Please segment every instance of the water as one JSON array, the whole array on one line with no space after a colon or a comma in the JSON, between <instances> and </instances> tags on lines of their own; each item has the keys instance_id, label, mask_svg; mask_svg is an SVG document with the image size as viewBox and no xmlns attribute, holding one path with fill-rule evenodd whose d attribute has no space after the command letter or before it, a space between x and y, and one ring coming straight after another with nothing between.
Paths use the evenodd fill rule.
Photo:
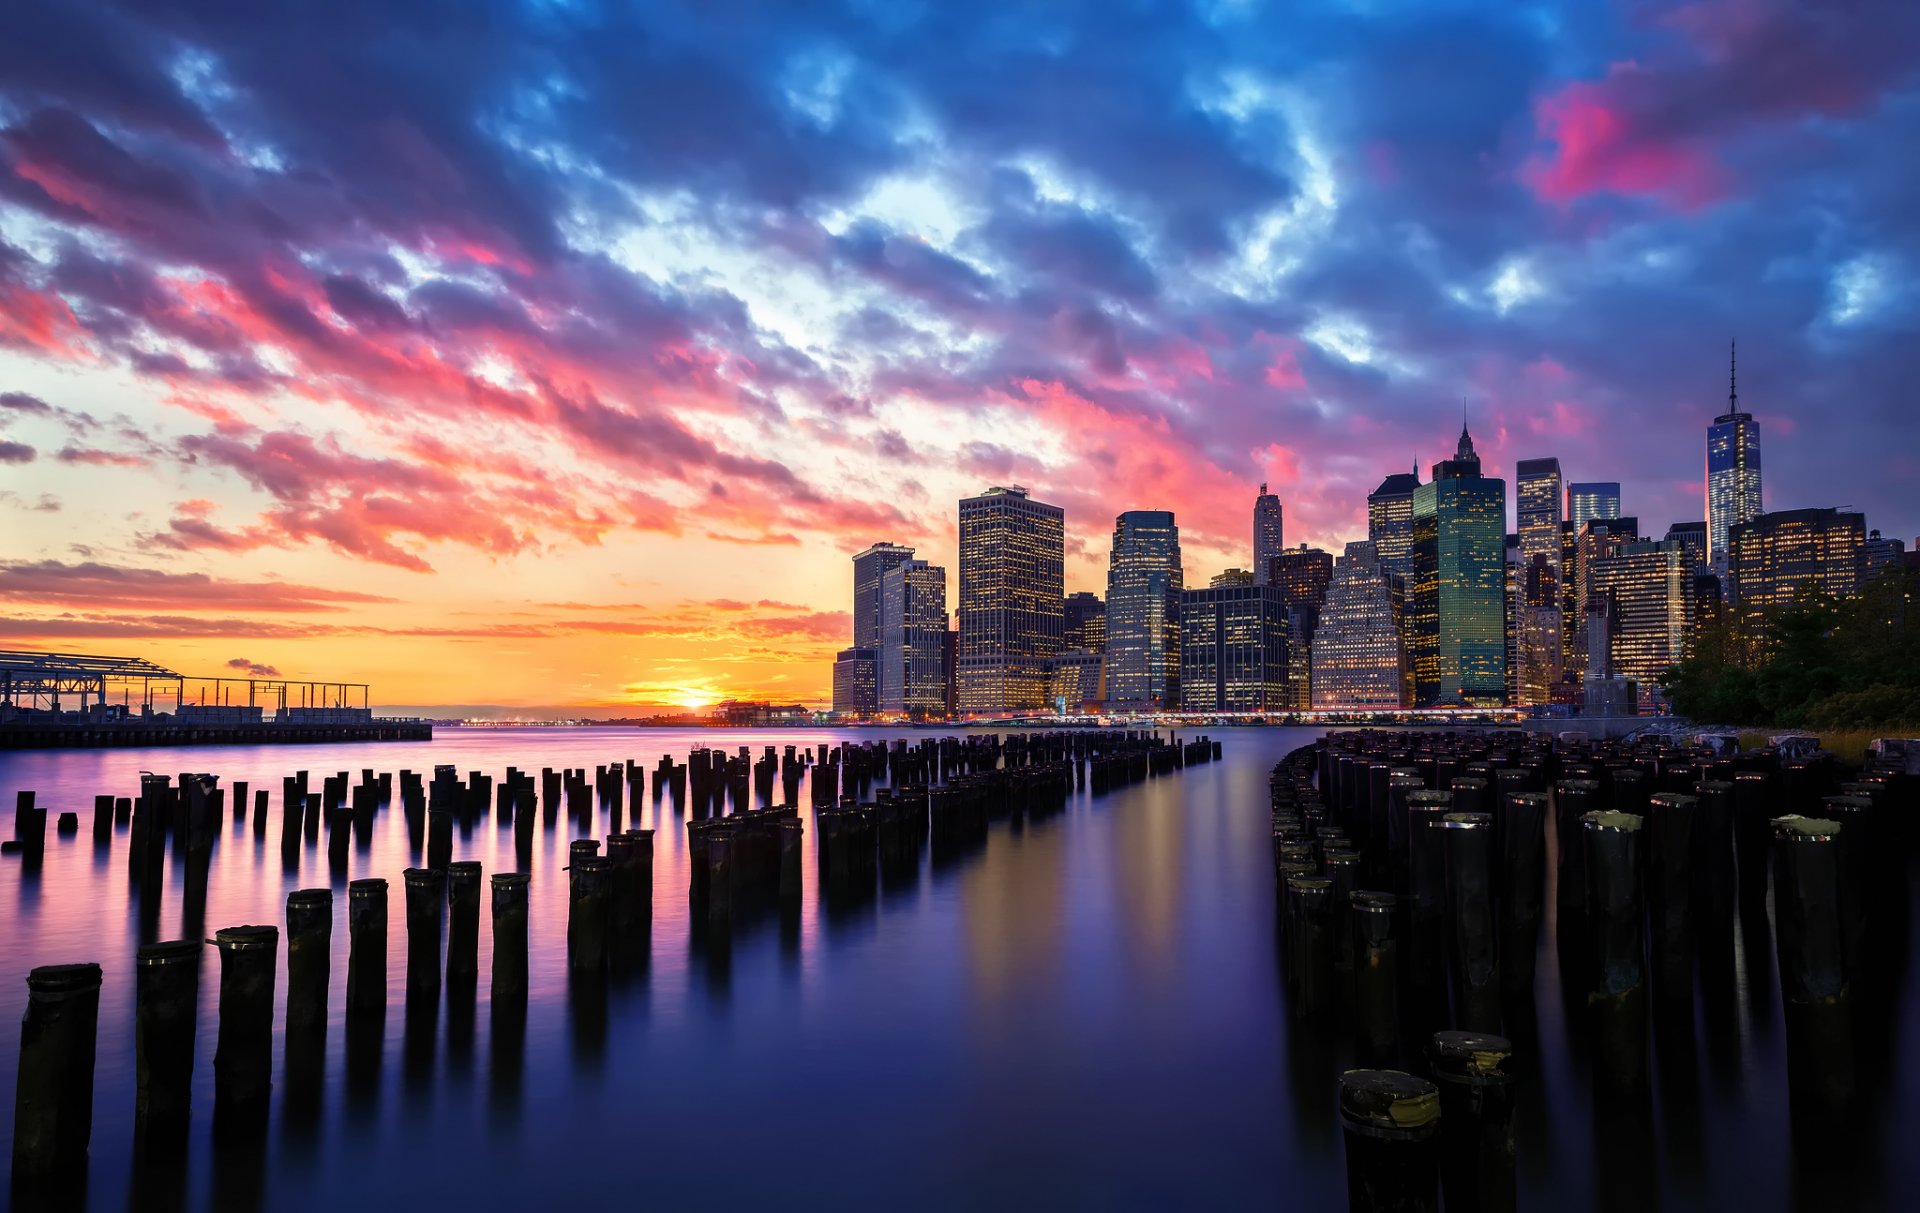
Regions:
<instances>
[{"instance_id":1,"label":"water","mask_svg":"<svg viewBox=\"0 0 1920 1213\"><path fill-rule=\"evenodd\" d=\"M264 1159L215 1164L210 1141L218 959L209 947L202 972L192 1154L181 1190L139 1193L153 1207L339 1208L348 1203L548 1207L560 1196L659 1207L1002 1208L1341 1207L1346 1183L1332 1096L1344 1046L1290 1025L1277 949L1266 784L1271 764L1315 734L1305 729L1217 729L1225 759L1098 797L1077 793L1064 814L1019 828L996 822L984 850L953 866L922 870L852 913L816 901L809 822L805 896L796 930L774 920L738 929L725 964L691 946L686 910L687 860L683 820L648 796L634 824L657 828L652 956L644 979L609 989L602 1013L569 990L565 961L565 823L534 839L530 1002L521 1064L494 1065L487 991L489 940L483 908L478 1002L470 1029L440 1013L429 1034L406 1023L403 869L414 862L397 806L382 813L369 855L353 854L348 875L390 879L389 1008L379 1072L348 1081L342 1016L346 954L344 881L330 879L324 842L283 872L279 844L279 778L297 768L323 773L454 764L461 772L593 765L631 757L650 767L662 752L876 738L886 732L606 730L445 731L434 743L0 754L0 797L35 788L50 818L44 871L26 879L16 858L0 870L0 1075L14 1076L28 968L91 959L104 967L88 1206L129 1208L133 1109L132 956L139 939L138 907L128 897L125 832L99 857L89 838L93 794L134 795L139 769L211 771L274 793L267 838L227 823L214 851L203 929L283 921L287 891L330 884L336 891L325 1101L313 1124L285 1117L279 1072ZM1583 1009L1575 982L1564 995L1550 932L1539 962L1536 1045L1521 1044L1520 1184L1523 1207L1895 1208L1920 1187L1920 1165L1901 1147L1920 1131L1920 1064L1905 1033L1863 1064L1863 1088L1880 1085L1868 1146L1835 1175L1811 1171L1790 1149L1779 997L1767 939L1744 941L1728 999L1702 1000L1694 1033L1658 1034L1650 1122L1599 1119L1566 1024ZM492 872L513 869L512 835L488 821L454 847ZM183 933L179 877L170 867L158 938ZM1920 1003L1901 953L1897 1024ZM62 809L81 813L79 837L56 839L50 821ZM0 1140L12 1141L13 1099L0 1090Z\"/></svg>"}]
</instances>

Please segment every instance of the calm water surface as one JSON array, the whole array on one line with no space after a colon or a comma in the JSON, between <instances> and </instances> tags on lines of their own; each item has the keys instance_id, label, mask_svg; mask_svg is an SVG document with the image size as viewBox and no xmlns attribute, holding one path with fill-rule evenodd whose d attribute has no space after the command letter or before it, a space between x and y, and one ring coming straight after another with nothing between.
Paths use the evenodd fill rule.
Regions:
<instances>
[{"instance_id":1,"label":"calm water surface","mask_svg":"<svg viewBox=\"0 0 1920 1213\"><path fill-rule=\"evenodd\" d=\"M0 1138L10 1143L25 971L38 964L96 960L103 968L89 1207L131 1207L134 951L141 937L137 902L129 898L124 827L101 854L89 837L93 794L136 795L140 769L208 771L273 793L267 838L226 822L214 852L203 925L183 924L180 875L170 864L157 937L283 920L288 890L330 885L336 892L326 1097L316 1124L286 1121L278 1094L263 1159L216 1166L210 1142L218 960L209 947L202 971L192 1159L177 1199L184 1207L507 1207L581 1198L653 1207L972 1208L1344 1207L1343 1151L1331 1102L1346 1035L1291 1028L1277 952L1266 782L1272 763L1315 733L1288 729L1219 730L1225 760L1102 796L1076 793L1066 812L1038 823L994 823L984 850L883 886L857 910L828 909L815 899L812 825L799 923L740 924L724 957L690 940L684 819L649 793L633 824L657 828L653 935L648 971L592 1000L569 990L565 959L567 821L534 837L530 1008L520 1063L494 1065L487 997L489 942L483 903L478 1003L469 1029L441 1011L429 1032L404 1013L405 923L401 870L415 862L397 805L381 813L369 853L353 853L346 876L390 879L389 1008L379 1072L347 1080L342 1014L347 949L344 880L330 875L323 839L286 872L279 848L280 777L300 767L321 774L456 765L461 772L574 767L715 747L929 736L924 731L447 730L431 744L23 753L0 756L0 796L33 787L50 813L45 867L33 878L12 858L0 870ZM1701 1000L1694 1031L1658 1036L1655 1096L1644 1124L1600 1122L1566 1025L1579 1000L1564 993L1549 930L1539 965L1536 1043L1521 1043L1520 1158L1523 1208L1914 1208L1920 1072L1906 1023L1920 1004L1902 954L1890 1045L1862 1064L1885 1078L1871 1117L1878 1132L1839 1179L1797 1166L1788 1131L1780 1008L1767 940L1736 949L1733 997ZM512 834L488 819L453 848L491 873L515 868ZM51 818L64 809L81 813L79 837L56 839Z\"/></svg>"}]
</instances>

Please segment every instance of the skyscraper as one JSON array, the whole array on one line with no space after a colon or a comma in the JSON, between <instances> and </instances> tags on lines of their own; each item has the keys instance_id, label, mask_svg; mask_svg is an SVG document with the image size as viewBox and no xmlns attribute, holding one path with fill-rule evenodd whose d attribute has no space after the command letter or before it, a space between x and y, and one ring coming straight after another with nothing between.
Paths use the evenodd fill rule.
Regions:
<instances>
[{"instance_id":1,"label":"skyscraper","mask_svg":"<svg viewBox=\"0 0 1920 1213\"><path fill-rule=\"evenodd\" d=\"M1514 573L1516 583L1512 599L1514 657L1517 667L1510 676L1520 705L1550 703L1553 687L1560 677L1564 647L1560 594L1561 564L1562 478L1557 458L1519 460L1516 466L1516 515L1520 566Z\"/></svg>"},{"instance_id":2,"label":"skyscraper","mask_svg":"<svg viewBox=\"0 0 1920 1213\"><path fill-rule=\"evenodd\" d=\"M1584 482L1568 485L1568 515L1577 536L1588 522L1597 519L1613 519L1621 516L1622 502L1621 488L1619 482Z\"/></svg>"},{"instance_id":3,"label":"skyscraper","mask_svg":"<svg viewBox=\"0 0 1920 1213\"><path fill-rule=\"evenodd\" d=\"M1268 560L1284 548L1283 511L1278 496L1269 493L1267 484L1262 483L1254 506L1253 525L1253 570L1256 584L1266 585L1268 577Z\"/></svg>"},{"instance_id":4,"label":"skyscraper","mask_svg":"<svg viewBox=\"0 0 1920 1213\"><path fill-rule=\"evenodd\" d=\"M1706 452L1706 511L1708 562L1724 575L1729 566L1732 527L1756 518L1763 512L1760 437L1757 421L1738 407L1734 355L1730 346L1728 411L1716 418L1708 430Z\"/></svg>"},{"instance_id":5,"label":"skyscraper","mask_svg":"<svg viewBox=\"0 0 1920 1213\"><path fill-rule=\"evenodd\" d=\"M1704 570L1708 565L1707 552L1706 525L1704 521L1678 522L1670 524L1665 538L1669 541L1679 542L1698 571Z\"/></svg>"},{"instance_id":6,"label":"skyscraper","mask_svg":"<svg viewBox=\"0 0 1920 1213\"><path fill-rule=\"evenodd\" d=\"M881 578L887 570L913 558L915 548L889 543L877 543L853 556L853 647L877 650L880 645L881 624L879 611Z\"/></svg>"},{"instance_id":7,"label":"skyscraper","mask_svg":"<svg viewBox=\"0 0 1920 1213\"><path fill-rule=\"evenodd\" d=\"M1331 553L1302 544L1277 555L1270 561L1269 584L1279 592L1286 609L1292 634L1302 655L1310 657L1310 645L1317 631L1319 616L1333 572L1334 559ZM1295 680L1303 684L1295 688L1302 704L1310 702L1311 662L1302 660L1304 678Z\"/></svg>"},{"instance_id":8,"label":"skyscraper","mask_svg":"<svg viewBox=\"0 0 1920 1213\"><path fill-rule=\"evenodd\" d=\"M1368 498L1369 542L1373 544L1379 560L1386 571L1403 578L1411 578L1411 552L1413 495L1420 484L1416 464L1412 472L1389 474Z\"/></svg>"},{"instance_id":9,"label":"skyscraper","mask_svg":"<svg viewBox=\"0 0 1920 1213\"><path fill-rule=\"evenodd\" d=\"M887 570L881 578L881 638L877 674L879 711L938 716L946 712L945 652L947 625L945 568L910 559Z\"/></svg>"},{"instance_id":10,"label":"skyscraper","mask_svg":"<svg viewBox=\"0 0 1920 1213\"><path fill-rule=\"evenodd\" d=\"M1252 712L1283 709L1293 705L1288 686L1291 665L1290 634L1285 605L1275 587L1254 585L1250 573L1224 580L1218 577L1208 588L1182 591L1179 606L1179 706L1190 711Z\"/></svg>"},{"instance_id":11,"label":"skyscraper","mask_svg":"<svg viewBox=\"0 0 1920 1213\"><path fill-rule=\"evenodd\" d=\"M1314 709L1392 709L1404 706L1404 649L1400 624L1400 593L1396 578L1387 571L1370 541L1349 542L1335 565L1311 648L1311 702Z\"/></svg>"},{"instance_id":12,"label":"skyscraper","mask_svg":"<svg viewBox=\"0 0 1920 1213\"><path fill-rule=\"evenodd\" d=\"M1757 631L1770 611L1790 606L1802 592L1815 591L1841 598L1855 593L1859 587L1862 551L1865 541L1864 515L1830 508L1814 508L1761 514L1730 526L1728 546L1733 608L1748 627Z\"/></svg>"},{"instance_id":13,"label":"skyscraper","mask_svg":"<svg viewBox=\"0 0 1920 1213\"><path fill-rule=\"evenodd\" d=\"M1172 511L1127 511L1116 517L1110 562L1107 601L1107 680L1109 700L1116 707L1136 709L1172 708L1179 706L1179 609L1183 580L1178 530Z\"/></svg>"},{"instance_id":14,"label":"skyscraper","mask_svg":"<svg viewBox=\"0 0 1920 1213\"><path fill-rule=\"evenodd\" d=\"M1588 611L1594 597L1592 573L1598 563L1618 554L1626 544L1640 542L1637 516L1591 519L1583 526L1576 544L1576 556L1572 579L1575 587L1572 599L1577 608L1575 618L1582 622L1577 629L1567 667L1578 676L1600 675L1606 654L1594 654L1589 647L1592 630Z\"/></svg>"},{"instance_id":15,"label":"skyscraper","mask_svg":"<svg viewBox=\"0 0 1920 1213\"><path fill-rule=\"evenodd\" d=\"M1693 561L1683 542L1674 539L1655 542L1635 540L1623 543L1612 553L1595 559L1588 578L1591 596L1605 600L1608 613L1609 666L1613 673L1638 681L1642 700L1650 693L1661 673L1679 662L1695 619L1696 587ZM1589 669L1600 669L1590 656Z\"/></svg>"},{"instance_id":16,"label":"skyscraper","mask_svg":"<svg viewBox=\"0 0 1920 1213\"><path fill-rule=\"evenodd\" d=\"M959 711L966 715L1038 709L1045 704L1049 688L1047 663L1061 648L1064 565L1064 510L1031 499L1023 486L995 487L959 502L959 647L956 676Z\"/></svg>"},{"instance_id":17,"label":"skyscraper","mask_svg":"<svg viewBox=\"0 0 1920 1213\"><path fill-rule=\"evenodd\" d=\"M1413 508L1414 623L1410 635L1415 674L1416 706L1501 706L1506 695L1505 524L1505 481L1484 476L1468 430L1464 425L1454 457L1433 466L1434 479L1415 490Z\"/></svg>"},{"instance_id":18,"label":"skyscraper","mask_svg":"<svg viewBox=\"0 0 1920 1213\"><path fill-rule=\"evenodd\" d=\"M1105 603L1093 592L1079 591L1067 596L1063 604L1063 651L1082 650L1095 653L1105 652Z\"/></svg>"},{"instance_id":19,"label":"skyscraper","mask_svg":"<svg viewBox=\"0 0 1920 1213\"><path fill-rule=\"evenodd\" d=\"M833 709L835 713L852 716L865 716L874 713L878 705L876 658L875 650L856 646L840 651L837 655L833 671Z\"/></svg>"}]
</instances>

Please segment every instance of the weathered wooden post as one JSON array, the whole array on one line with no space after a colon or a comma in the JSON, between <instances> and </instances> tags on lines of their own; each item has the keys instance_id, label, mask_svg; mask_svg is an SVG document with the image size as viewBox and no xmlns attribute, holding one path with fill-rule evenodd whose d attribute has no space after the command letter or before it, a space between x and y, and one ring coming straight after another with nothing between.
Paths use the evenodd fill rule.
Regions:
<instances>
[{"instance_id":1,"label":"weathered wooden post","mask_svg":"<svg viewBox=\"0 0 1920 1213\"><path fill-rule=\"evenodd\" d=\"M386 982L388 915L388 883L383 877L351 880L348 886L349 957L347 989L347 1010L350 1017L358 1013L384 1012L386 1004Z\"/></svg>"},{"instance_id":2,"label":"weathered wooden post","mask_svg":"<svg viewBox=\"0 0 1920 1213\"><path fill-rule=\"evenodd\" d=\"M1542 919L1546 864L1545 824L1550 798L1541 792L1509 792L1503 803L1505 825L1502 831L1505 896L1501 903L1501 967L1504 986L1509 993L1523 994L1533 989L1540 923Z\"/></svg>"},{"instance_id":3,"label":"weathered wooden post","mask_svg":"<svg viewBox=\"0 0 1920 1213\"><path fill-rule=\"evenodd\" d=\"M84 1178L91 1128L93 1084L101 968L95 963L40 966L27 974L28 1000L22 1027L16 1101L12 1167L15 1181L32 1184Z\"/></svg>"},{"instance_id":4,"label":"weathered wooden post","mask_svg":"<svg viewBox=\"0 0 1920 1213\"><path fill-rule=\"evenodd\" d=\"M1455 1022L1470 1032L1492 1032L1500 1027L1500 987L1491 885L1492 822L1486 813L1449 813L1442 823L1450 946L1448 950Z\"/></svg>"},{"instance_id":5,"label":"weathered wooden post","mask_svg":"<svg viewBox=\"0 0 1920 1213\"><path fill-rule=\"evenodd\" d=\"M204 945L198 940L177 940L141 945L136 954L136 1007L135 1018L136 1074L135 1124L136 1140L175 1145L185 1140L190 1114L200 959Z\"/></svg>"},{"instance_id":6,"label":"weathered wooden post","mask_svg":"<svg viewBox=\"0 0 1920 1213\"><path fill-rule=\"evenodd\" d=\"M215 1085L215 1129L218 1136L253 1136L264 1130L272 1075L272 1018L279 935L277 926L241 926L217 930L213 942L220 952L219 1026L214 1063Z\"/></svg>"},{"instance_id":7,"label":"weathered wooden post","mask_svg":"<svg viewBox=\"0 0 1920 1213\"><path fill-rule=\"evenodd\" d=\"M1643 818L1618 811L1594 811L1581 818L1590 886L1589 904L1594 952L1594 982L1590 999L1595 1031L1597 1077L1616 1092L1637 1092L1645 1085L1647 1058L1647 994L1645 982L1639 842Z\"/></svg>"},{"instance_id":8,"label":"weathered wooden post","mask_svg":"<svg viewBox=\"0 0 1920 1213\"><path fill-rule=\"evenodd\" d=\"M478 927L482 865L477 861L456 861L450 865L446 877L448 921L446 972L449 983L471 984L477 981Z\"/></svg>"},{"instance_id":9,"label":"weathered wooden post","mask_svg":"<svg viewBox=\"0 0 1920 1213\"><path fill-rule=\"evenodd\" d=\"M1397 899L1390 893L1362 890L1352 893L1350 905L1354 975L1356 1046L1362 1058L1383 1063L1394 1056L1398 1047L1398 958L1394 927Z\"/></svg>"},{"instance_id":10,"label":"weathered wooden post","mask_svg":"<svg viewBox=\"0 0 1920 1213\"><path fill-rule=\"evenodd\" d=\"M608 914L608 860L596 854L574 857L570 865L568 940L569 965L576 971L598 973L605 967Z\"/></svg>"},{"instance_id":11,"label":"weathered wooden post","mask_svg":"<svg viewBox=\"0 0 1920 1213\"><path fill-rule=\"evenodd\" d=\"M492 924L492 988L495 1001L516 993L524 996L528 980L528 910L530 875L525 873L495 873L490 877Z\"/></svg>"},{"instance_id":12,"label":"weathered wooden post","mask_svg":"<svg viewBox=\"0 0 1920 1213\"><path fill-rule=\"evenodd\" d=\"M288 894L286 905L288 953L288 982L286 1024L289 1033L325 1025L327 1013L327 998L330 981L329 955L332 925L333 896L330 889L299 889Z\"/></svg>"},{"instance_id":13,"label":"weathered wooden post","mask_svg":"<svg viewBox=\"0 0 1920 1213\"><path fill-rule=\"evenodd\" d=\"M1554 816L1558 853L1556 899L1559 921L1571 924L1584 920L1587 910L1586 844L1582 840L1582 821L1586 814L1599 808L1600 783L1589 779L1562 779L1554 790Z\"/></svg>"},{"instance_id":14,"label":"weathered wooden post","mask_svg":"<svg viewBox=\"0 0 1920 1213\"><path fill-rule=\"evenodd\" d=\"M1438 1136L1441 1119L1439 1093L1433 1082L1394 1070L1351 1070L1341 1075L1339 1104L1344 1133L1350 1213L1436 1213L1439 1208L1438 1171Z\"/></svg>"},{"instance_id":15,"label":"weathered wooden post","mask_svg":"<svg viewBox=\"0 0 1920 1213\"><path fill-rule=\"evenodd\" d=\"M437 997L441 982L441 940L446 899L446 873L439 869L408 868L403 871L405 890L408 945L407 959L407 994L409 999Z\"/></svg>"},{"instance_id":16,"label":"weathered wooden post","mask_svg":"<svg viewBox=\"0 0 1920 1213\"><path fill-rule=\"evenodd\" d=\"M1651 854L1649 862L1652 944L1658 982L1657 991L1662 999L1690 1001L1693 990L1694 932L1691 908L1693 899L1691 870L1694 853L1693 829L1697 798L1679 793L1656 793L1647 798L1651 825Z\"/></svg>"},{"instance_id":17,"label":"weathered wooden post","mask_svg":"<svg viewBox=\"0 0 1920 1213\"><path fill-rule=\"evenodd\" d=\"M1845 1111L1852 1098L1855 1072L1840 897L1839 840L1843 827L1835 821L1790 815L1772 821L1777 956L1788 1031L1789 1090L1796 1103L1831 1117Z\"/></svg>"},{"instance_id":18,"label":"weathered wooden post","mask_svg":"<svg viewBox=\"0 0 1920 1213\"><path fill-rule=\"evenodd\" d=\"M1514 1110L1511 1043L1501 1036L1468 1032L1439 1032L1433 1037L1429 1057L1440 1103L1440 1173L1447 1213L1509 1213L1516 1208Z\"/></svg>"}]
</instances>

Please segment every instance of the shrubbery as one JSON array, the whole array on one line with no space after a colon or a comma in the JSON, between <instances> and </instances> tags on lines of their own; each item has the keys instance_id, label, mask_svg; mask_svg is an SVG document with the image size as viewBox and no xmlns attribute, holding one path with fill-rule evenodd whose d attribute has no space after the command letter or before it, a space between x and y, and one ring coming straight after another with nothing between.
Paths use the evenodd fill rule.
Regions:
<instances>
[{"instance_id":1,"label":"shrubbery","mask_svg":"<svg viewBox=\"0 0 1920 1213\"><path fill-rule=\"evenodd\" d=\"M1903 563L1889 566L1857 596L1842 600L1812 593L1764 620L1758 628L1744 627L1731 614L1696 629L1682 662L1661 678L1677 713L1700 722L1816 729L1909 729L1920 725L1920 621L1915 618L1915 597L1920 581Z\"/></svg>"}]
</instances>

